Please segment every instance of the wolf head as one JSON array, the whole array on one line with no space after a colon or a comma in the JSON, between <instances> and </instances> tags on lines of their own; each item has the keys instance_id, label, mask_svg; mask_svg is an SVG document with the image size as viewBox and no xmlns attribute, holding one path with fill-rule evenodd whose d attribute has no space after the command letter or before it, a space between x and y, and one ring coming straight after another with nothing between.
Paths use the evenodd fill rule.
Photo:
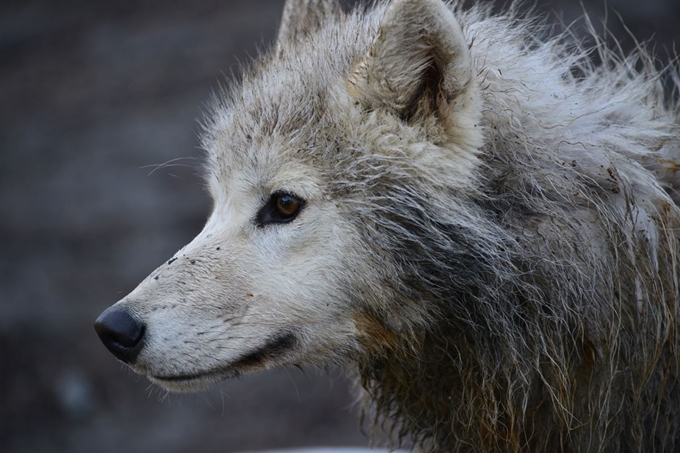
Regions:
<instances>
[{"instance_id":1,"label":"wolf head","mask_svg":"<svg viewBox=\"0 0 680 453\"><path fill-rule=\"evenodd\" d=\"M369 13L346 14L332 1L288 0L275 49L245 74L241 83L220 97L204 129L203 144L207 152L206 179L214 208L202 232L125 297L98 317L95 327L107 347L130 367L168 390L184 391L200 389L220 379L283 364L341 364L389 346L394 336L416 329L435 313L420 286L427 286L427 277L418 266L419 256L428 246L423 241L441 242L447 260L454 259L460 269L458 279L474 279L469 261L480 255L479 245L424 234L435 216L454 229L465 229L473 221L464 200L474 191L478 149L482 143L479 90L467 42L453 13L441 0L396 0ZM435 274L444 270L431 267L423 272ZM425 291L436 295L436 287Z\"/></svg>"}]
</instances>

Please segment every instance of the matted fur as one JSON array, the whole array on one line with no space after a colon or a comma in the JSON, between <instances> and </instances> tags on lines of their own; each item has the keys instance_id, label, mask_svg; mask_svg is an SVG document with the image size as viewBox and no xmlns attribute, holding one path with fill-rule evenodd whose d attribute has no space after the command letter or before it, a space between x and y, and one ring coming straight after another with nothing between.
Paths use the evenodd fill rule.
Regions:
<instances>
[{"instance_id":1,"label":"matted fur","mask_svg":"<svg viewBox=\"0 0 680 453\"><path fill-rule=\"evenodd\" d=\"M253 345L286 327L296 340L278 356L264 355L258 363L221 368L221 377L286 363L341 364L355 371L368 417L391 434L396 444L407 438L424 452L470 451L671 452L679 448L680 397L678 385L679 210L670 197L680 145L677 101L664 96L663 73L656 70L650 56L641 50L624 58L596 40L593 48L581 47L567 34L547 38L539 27L512 11L495 16L482 6L466 10L434 0L402 0L344 14L323 1L324 14L309 14L310 1L290 0L277 49L261 58L217 100L205 128L206 174L216 208L204 231L175 257L201 259L200 270L178 261L178 275L162 266L155 274L190 286L146 281L121 303L147 322L150 339L134 368L170 389L202 388L195 380L182 385L164 380L161 376L194 373L231 363ZM247 224L270 194L281 186L307 200L300 218L287 225L257 229ZM165 349L154 341L154 311L162 312L163 335L188 341L195 349ZM286 265L285 279L256 259L271 247L270 261ZM158 296L182 299L177 320L165 304L158 311ZM314 237L300 237L315 218ZM201 334L193 331L195 315L205 325ZM592 51L599 53L601 65L591 64ZM255 252L248 252L251 239L259 241Z\"/></svg>"}]
</instances>

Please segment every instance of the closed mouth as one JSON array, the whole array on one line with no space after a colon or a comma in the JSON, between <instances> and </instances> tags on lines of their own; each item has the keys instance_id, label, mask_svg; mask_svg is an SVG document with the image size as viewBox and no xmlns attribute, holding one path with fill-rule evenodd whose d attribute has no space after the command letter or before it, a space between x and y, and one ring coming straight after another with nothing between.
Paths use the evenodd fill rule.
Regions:
<instances>
[{"instance_id":1,"label":"closed mouth","mask_svg":"<svg viewBox=\"0 0 680 453\"><path fill-rule=\"evenodd\" d=\"M286 333L273 337L267 341L264 346L244 355L227 366L215 368L195 373L173 375L169 376L161 376L153 375L149 377L159 382L178 383L196 381L206 381L213 382L218 380L232 378L250 371L254 371L261 368L268 362L279 358L285 353L294 348L297 342L297 337L292 333Z\"/></svg>"}]
</instances>

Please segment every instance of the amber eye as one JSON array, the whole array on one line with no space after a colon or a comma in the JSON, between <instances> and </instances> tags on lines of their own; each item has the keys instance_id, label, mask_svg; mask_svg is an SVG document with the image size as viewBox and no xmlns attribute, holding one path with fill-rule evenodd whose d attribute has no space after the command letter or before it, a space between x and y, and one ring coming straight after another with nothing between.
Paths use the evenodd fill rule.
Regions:
<instances>
[{"instance_id":1,"label":"amber eye","mask_svg":"<svg viewBox=\"0 0 680 453\"><path fill-rule=\"evenodd\" d=\"M298 214L304 206L305 202L296 196L286 192L275 192L257 214L257 222L258 226L263 226L274 223L287 223L295 219Z\"/></svg>"},{"instance_id":2,"label":"amber eye","mask_svg":"<svg viewBox=\"0 0 680 453\"><path fill-rule=\"evenodd\" d=\"M300 208L300 201L296 198L290 195L286 194L279 194L276 198L276 208L281 217L287 218L296 215L296 214Z\"/></svg>"}]
</instances>

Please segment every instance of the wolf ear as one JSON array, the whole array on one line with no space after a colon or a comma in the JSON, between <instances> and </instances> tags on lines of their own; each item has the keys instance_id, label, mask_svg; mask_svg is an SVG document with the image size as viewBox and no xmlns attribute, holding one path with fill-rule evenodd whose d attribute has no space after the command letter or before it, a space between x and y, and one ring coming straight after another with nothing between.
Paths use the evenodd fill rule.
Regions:
<instances>
[{"instance_id":1,"label":"wolf ear","mask_svg":"<svg viewBox=\"0 0 680 453\"><path fill-rule=\"evenodd\" d=\"M323 22L331 16L338 17L344 14L337 0L286 0L283 11L282 19L278 34L277 45L279 52L284 48L286 43L298 40L304 36L318 29Z\"/></svg>"},{"instance_id":2,"label":"wolf ear","mask_svg":"<svg viewBox=\"0 0 680 453\"><path fill-rule=\"evenodd\" d=\"M469 48L458 22L447 6L440 0L394 0L385 13L374 41L365 56L355 64L348 80L350 94L366 109L386 109L398 115L405 121L410 121L435 116L443 119L447 117L454 103L458 112L462 109L472 109L473 116L478 116L479 104Z\"/></svg>"}]
</instances>

